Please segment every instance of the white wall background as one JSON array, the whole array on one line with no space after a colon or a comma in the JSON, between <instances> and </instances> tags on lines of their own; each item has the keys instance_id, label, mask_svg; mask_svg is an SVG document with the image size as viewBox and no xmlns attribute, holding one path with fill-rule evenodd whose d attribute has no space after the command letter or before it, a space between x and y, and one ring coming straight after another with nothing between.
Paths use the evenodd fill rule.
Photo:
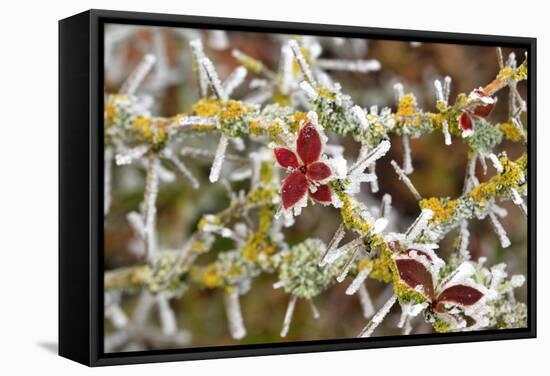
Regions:
<instances>
[{"instance_id":1,"label":"white wall background","mask_svg":"<svg viewBox=\"0 0 550 376\"><path fill-rule=\"evenodd\" d=\"M548 176L544 168L550 163L549 149L545 144L550 138L547 121L548 53L547 46L550 35L544 2L515 1L463 0L459 2L429 1L374 1L349 0L302 2L295 0L258 1L228 0L179 1L171 0L80 1L67 2L10 0L3 2L0 25L0 279L0 374L113 375L143 375L153 373L167 375L286 375L321 374L340 375L344 373L368 375L393 374L496 375L521 374L540 369L536 374L545 374L550 340L549 288L550 282L548 247L544 240L549 222ZM97 8L337 24L538 37L538 80L539 198L538 301L539 339L479 343L247 358L90 369L54 355L57 338L57 33L57 20L89 8Z\"/></svg>"}]
</instances>

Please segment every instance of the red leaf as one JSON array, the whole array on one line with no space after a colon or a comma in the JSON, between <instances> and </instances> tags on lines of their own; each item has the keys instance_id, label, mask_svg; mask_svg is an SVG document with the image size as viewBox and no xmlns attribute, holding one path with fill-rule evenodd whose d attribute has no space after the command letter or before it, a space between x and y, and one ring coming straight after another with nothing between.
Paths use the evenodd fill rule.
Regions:
<instances>
[{"instance_id":1,"label":"red leaf","mask_svg":"<svg viewBox=\"0 0 550 376\"><path fill-rule=\"evenodd\" d=\"M281 189L281 194L284 208L287 209L293 206L305 196L308 190L308 183L306 178L304 174L299 170L295 170L289 174L283 182Z\"/></svg>"},{"instance_id":2,"label":"red leaf","mask_svg":"<svg viewBox=\"0 0 550 376\"><path fill-rule=\"evenodd\" d=\"M474 108L473 113L477 116L482 117L486 117L491 113L495 106L495 103L489 103L491 104L480 105ZM474 90L474 91L476 95L480 97L480 98L487 97L483 90L477 89Z\"/></svg>"},{"instance_id":3,"label":"red leaf","mask_svg":"<svg viewBox=\"0 0 550 376\"><path fill-rule=\"evenodd\" d=\"M284 168L290 168L294 169L299 167L299 164L296 156L291 150L284 148L279 148L279 147L274 149L274 152L278 163Z\"/></svg>"},{"instance_id":4,"label":"red leaf","mask_svg":"<svg viewBox=\"0 0 550 376\"><path fill-rule=\"evenodd\" d=\"M318 181L325 179L332 175L332 172L329 166L323 162L313 162L307 166L306 177L311 180Z\"/></svg>"},{"instance_id":5,"label":"red leaf","mask_svg":"<svg viewBox=\"0 0 550 376\"><path fill-rule=\"evenodd\" d=\"M460 116L459 119L459 124L462 129L466 131L474 130L473 129L473 122L471 117L467 112L463 111Z\"/></svg>"},{"instance_id":6,"label":"red leaf","mask_svg":"<svg viewBox=\"0 0 550 376\"><path fill-rule=\"evenodd\" d=\"M419 284L423 287L425 295L431 299L433 296L433 281L431 273L426 268L423 264L413 259L398 259L395 261L401 280L412 288L416 288Z\"/></svg>"},{"instance_id":7,"label":"red leaf","mask_svg":"<svg viewBox=\"0 0 550 376\"><path fill-rule=\"evenodd\" d=\"M474 108L473 113L477 116L485 118L486 117L491 113L495 106L494 102L490 104L482 105L480 105Z\"/></svg>"},{"instance_id":8,"label":"red leaf","mask_svg":"<svg viewBox=\"0 0 550 376\"><path fill-rule=\"evenodd\" d=\"M437 298L437 302L450 302L465 306L473 305L483 297L483 293L476 289L465 285L455 285L448 288L441 293Z\"/></svg>"},{"instance_id":9,"label":"red leaf","mask_svg":"<svg viewBox=\"0 0 550 376\"><path fill-rule=\"evenodd\" d=\"M315 193L310 192L310 196L316 201L328 203L332 201L332 196L330 187L327 185L320 185L315 192Z\"/></svg>"},{"instance_id":10,"label":"red leaf","mask_svg":"<svg viewBox=\"0 0 550 376\"><path fill-rule=\"evenodd\" d=\"M308 121L300 131L296 143L296 147L297 153L301 159L304 165L308 165L313 162L317 161L320 157L322 144L321 143L321 139L319 134L313 125Z\"/></svg>"}]
</instances>

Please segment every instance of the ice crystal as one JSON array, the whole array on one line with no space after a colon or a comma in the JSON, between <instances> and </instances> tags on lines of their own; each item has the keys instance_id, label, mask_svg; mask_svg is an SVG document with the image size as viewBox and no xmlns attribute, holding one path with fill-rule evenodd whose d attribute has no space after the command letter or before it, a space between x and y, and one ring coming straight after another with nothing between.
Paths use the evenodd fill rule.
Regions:
<instances>
[{"instance_id":1,"label":"ice crystal","mask_svg":"<svg viewBox=\"0 0 550 376\"><path fill-rule=\"evenodd\" d=\"M395 303L396 303L397 297L396 295L392 295L386 302L378 312L373 316L371 320L363 329L358 336L363 338L370 337L374 331L385 318Z\"/></svg>"},{"instance_id":2,"label":"ice crystal","mask_svg":"<svg viewBox=\"0 0 550 376\"><path fill-rule=\"evenodd\" d=\"M139 86L143 81L155 63L156 59L155 55L147 54L136 68L132 73L127 80L123 85L120 90L121 93L129 94L130 95L134 94Z\"/></svg>"},{"instance_id":3,"label":"ice crystal","mask_svg":"<svg viewBox=\"0 0 550 376\"><path fill-rule=\"evenodd\" d=\"M235 339L239 339L243 338L246 334L246 330L240 306L239 297L237 291L231 291L224 294L224 300L225 304L227 317L229 325L229 329L231 336Z\"/></svg>"}]
</instances>

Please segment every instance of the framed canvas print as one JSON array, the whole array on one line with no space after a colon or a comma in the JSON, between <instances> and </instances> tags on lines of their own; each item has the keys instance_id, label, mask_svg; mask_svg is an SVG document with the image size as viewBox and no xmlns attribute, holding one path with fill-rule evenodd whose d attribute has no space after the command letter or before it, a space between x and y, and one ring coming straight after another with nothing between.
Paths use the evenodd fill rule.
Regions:
<instances>
[{"instance_id":1,"label":"framed canvas print","mask_svg":"<svg viewBox=\"0 0 550 376\"><path fill-rule=\"evenodd\" d=\"M532 38L479 35L92 10L59 22L60 201L59 354L87 365L99 365L528 338L536 336L535 236L536 40Z\"/></svg>"}]
</instances>

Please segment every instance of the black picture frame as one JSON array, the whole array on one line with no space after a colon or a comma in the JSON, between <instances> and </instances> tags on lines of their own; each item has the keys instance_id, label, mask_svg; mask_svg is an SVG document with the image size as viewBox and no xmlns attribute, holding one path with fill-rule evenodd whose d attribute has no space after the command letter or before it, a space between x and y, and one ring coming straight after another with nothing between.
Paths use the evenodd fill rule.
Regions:
<instances>
[{"instance_id":1,"label":"black picture frame","mask_svg":"<svg viewBox=\"0 0 550 376\"><path fill-rule=\"evenodd\" d=\"M536 106L537 42L534 38L437 32L253 20L99 10L90 10L59 21L59 355L91 366L280 354L375 348L530 338L536 338ZM521 47L527 49L529 55L528 64L528 119L529 133L528 154L529 162L528 211L528 328L514 329L431 335L388 336L363 339L342 339L283 343L210 347L105 354L102 349L103 339L103 229L102 202L103 134L103 27L107 23L188 27L193 28L370 38L509 47Z\"/></svg>"}]
</instances>

